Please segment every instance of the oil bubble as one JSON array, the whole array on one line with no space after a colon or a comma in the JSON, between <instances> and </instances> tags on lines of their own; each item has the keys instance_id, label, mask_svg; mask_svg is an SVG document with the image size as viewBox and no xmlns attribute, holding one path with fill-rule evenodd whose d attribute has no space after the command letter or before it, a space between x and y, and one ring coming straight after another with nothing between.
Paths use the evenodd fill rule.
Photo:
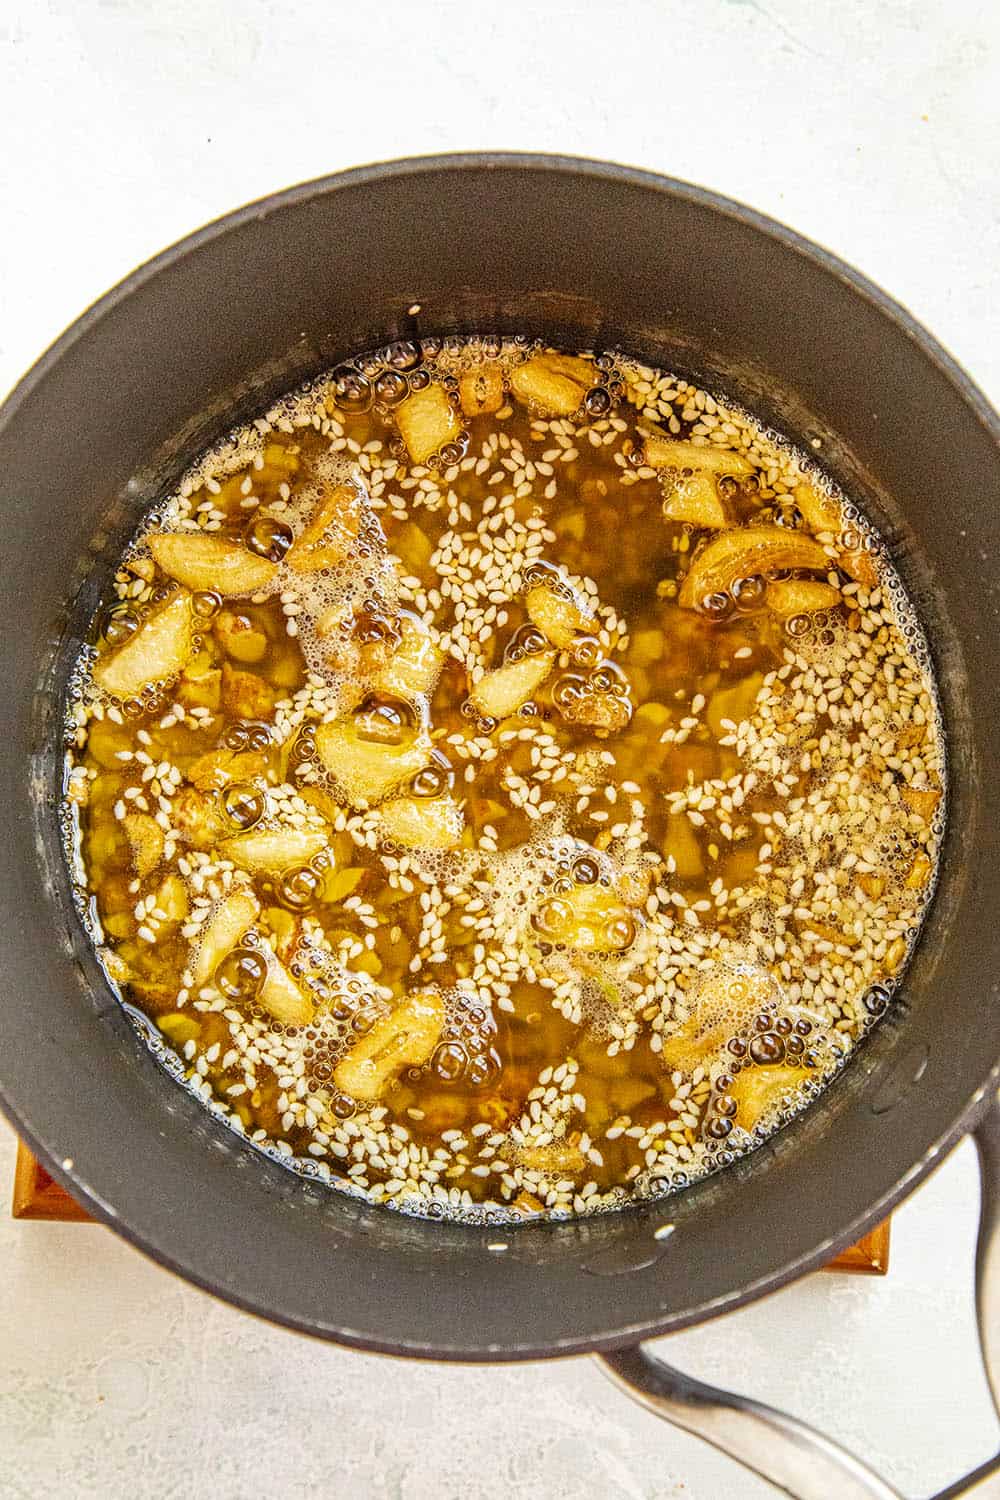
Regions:
<instances>
[{"instance_id":1,"label":"oil bubble","mask_svg":"<svg viewBox=\"0 0 1000 1500\"><path fill-rule=\"evenodd\" d=\"M863 1001L865 1008L870 1015L877 1016L882 1014L887 1007L891 998L891 992L887 986L880 984L873 984L864 994Z\"/></svg>"},{"instance_id":2,"label":"oil bubble","mask_svg":"<svg viewBox=\"0 0 1000 1500\"><path fill-rule=\"evenodd\" d=\"M291 527L283 521L267 515L258 514L251 520L244 534L244 538L249 549L257 554L273 562L280 562L293 543L294 537Z\"/></svg>"},{"instance_id":3,"label":"oil bubble","mask_svg":"<svg viewBox=\"0 0 1000 1500\"><path fill-rule=\"evenodd\" d=\"M568 708L577 703L587 690L587 681L583 677L572 674L566 674L557 680L552 690L552 700L560 708Z\"/></svg>"},{"instance_id":4,"label":"oil bubble","mask_svg":"<svg viewBox=\"0 0 1000 1500\"><path fill-rule=\"evenodd\" d=\"M572 921L573 912L569 903L557 898L545 902L532 917L532 924L538 932L544 935L554 935L563 931Z\"/></svg>"},{"instance_id":5,"label":"oil bubble","mask_svg":"<svg viewBox=\"0 0 1000 1500\"><path fill-rule=\"evenodd\" d=\"M600 877L600 865L594 857L587 855L582 855L572 865L572 874L579 885L591 885L597 883Z\"/></svg>"},{"instance_id":6,"label":"oil bubble","mask_svg":"<svg viewBox=\"0 0 1000 1500\"><path fill-rule=\"evenodd\" d=\"M773 1032L763 1032L753 1037L750 1043L749 1050L751 1060L760 1065L769 1065L781 1062L785 1054L785 1044L781 1037Z\"/></svg>"},{"instance_id":7,"label":"oil bubble","mask_svg":"<svg viewBox=\"0 0 1000 1500\"><path fill-rule=\"evenodd\" d=\"M258 788L249 783L234 783L225 789L222 795L222 805L227 818L242 831L249 830L262 820L266 810L266 797Z\"/></svg>"},{"instance_id":8,"label":"oil bubble","mask_svg":"<svg viewBox=\"0 0 1000 1500\"><path fill-rule=\"evenodd\" d=\"M524 577L525 585L529 587L544 585L551 587L562 586L563 582L562 576L557 568L550 564L540 560L534 560L524 568Z\"/></svg>"},{"instance_id":9,"label":"oil bubble","mask_svg":"<svg viewBox=\"0 0 1000 1500\"><path fill-rule=\"evenodd\" d=\"M129 639L138 629L140 621L134 610L124 603L119 603L110 607L105 615L101 632L104 639L110 646L119 646Z\"/></svg>"},{"instance_id":10,"label":"oil bubble","mask_svg":"<svg viewBox=\"0 0 1000 1500\"><path fill-rule=\"evenodd\" d=\"M466 1072L467 1082L473 1087L479 1088L484 1087L493 1082L500 1073L502 1065L500 1057L496 1050L492 1048L488 1051L477 1055L470 1060Z\"/></svg>"},{"instance_id":11,"label":"oil bubble","mask_svg":"<svg viewBox=\"0 0 1000 1500\"><path fill-rule=\"evenodd\" d=\"M745 610L755 608L763 602L766 590L766 581L761 575L755 574L736 581L733 585L732 592L738 608Z\"/></svg>"},{"instance_id":12,"label":"oil bubble","mask_svg":"<svg viewBox=\"0 0 1000 1500\"><path fill-rule=\"evenodd\" d=\"M466 1050L457 1040L440 1044L432 1057L432 1068L438 1078L445 1082L456 1082L464 1074L468 1060Z\"/></svg>"},{"instance_id":13,"label":"oil bubble","mask_svg":"<svg viewBox=\"0 0 1000 1500\"><path fill-rule=\"evenodd\" d=\"M280 878L278 884L278 895L282 903L298 910L306 909L314 903L321 886L321 876L309 865L285 872Z\"/></svg>"},{"instance_id":14,"label":"oil bubble","mask_svg":"<svg viewBox=\"0 0 1000 1500\"><path fill-rule=\"evenodd\" d=\"M570 648L571 659L575 665L589 669L596 667L601 660L603 655L601 644L595 637L583 635L575 638Z\"/></svg>"},{"instance_id":15,"label":"oil bubble","mask_svg":"<svg viewBox=\"0 0 1000 1500\"><path fill-rule=\"evenodd\" d=\"M215 984L225 999L246 1001L255 999L266 977L267 969L266 961L261 954L252 948L241 946L233 949L220 963L215 972Z\"/></svg>"},{"instance_id":16,"label":"oil bubble","mask_svg":"<svg viewBox=\"0 0 1000 1500\"><path fill-rule=\"evenodd\" d=\"M418 798L435 798L446 792L453 781L453 775L449 769L436 764L431 764L418 771L412 778L408 786L412 795Z\"/></svg>"},{"instance_id":17,"label":"oil bubble","mask_svg":"<svg viewBox=\"0 0 1000 1500\"><path fill-rule=\"evenodd\" d=\"M601 386L596 386L588 391L584 400L584 406L587 416L593 419L598 419L607 415L612 406L612 399L607 389Z\"/></svg>"},{"instance_id":18,"label":"oil bubble","mask_svg":"<svg viewBox=\"0 0 1000 1500\"><path fill-rule=\"evenodd\" d=\"M192 608L195 614L202 619L209 620L214 617L221 607L222 603L221 596L213 591L199 590L192 595Z\"/></svg>"},{"instance_id":19,"label":"oil bubble","mask_svg":"<svg viewBox=\"0 0 1000 1500\"><path fill-rule=\"evenodd\" d=\"M334 373L333 382L333 394L336 405L349 414L359 414L368 410L372 403L372 389L369 380L358 370L350 366L343 366Z\"/></svg>"},{"instance_id":20,"label":"oil bubble","mask_svg":"<svg viewBox=\"0 0 1000 1500\"><path fill-rule=\"evenodd\" d=\"M409 371L419 364L421 357L420 347L417 343L407 340L401 340L389 345L385 352L385 361L392 369L400 371Z\"/></svg>"},{"instance_id":21,"label":"oil bubble","mask_svg":"<svg viewBox=\"0 0 1000 1500\"><path fill-rule=\"evenodd\" d=\"M374 393L378 400L386 406L396 406L405 399L409 393L409 384L405 376L397 370L386 370L374 381Z\"/></svg>"},{"instance_id":22,"label":"oil bubble","mask_svg":"<svg viewBox=\"0 0 1000 1500\"><path fill-rule=\"evenodd\" d=\"M438 457L442 466L449 467L460 462L467 450L469 434L463 432L458 439L443 446L440 451Z\"/></svg>"},{"instance_id":23,"label":"oil bubble","mask_svg":"<svg viewBox=\"0 0 1000 1500\"><path fill-rule=\"evenodd\" d=\"M547 649L548 641L542 632L532 624L527 624L520 627L511 638L507 648L504 653L505 660L512 661L518 660L525 656L537 654Z\"/></svg>"},{"instance_id":24,"label":"oil bubble","mask_svg":"<svg viewBox=\"0 0 1000 1500\"><path fill-rule=\"evenodd\" d=\"M636 935L636 927L635 922L631 915L623 911L613 917L605 923L601 931L601 940L609 951L620 951L631 945Z\"/></svg>"},{"instance_id":25,"label":"oil bubble","mask_svg":"<svg viewBox=\"0 0 1000 1500\"><path fill-rule=\"evenodd\" d=\"M385 745L399 745L416 724L416 715L412 706L404 700L369 694L354 712L353 719L355 731L359 739Z\"/></svg>"},{"instance_id":26,"label":"oil bubble","mask_svg":"<svg viewBox=\"0 0 1000 1500\"><path fill-rule=\"evenodd\" d=\"M715 592L704 597L700 602L699 608L704 615L711 620L718 621L726 619L732 611L733 603L731 596L727 593Z\"/></svg>"}]
</instances>

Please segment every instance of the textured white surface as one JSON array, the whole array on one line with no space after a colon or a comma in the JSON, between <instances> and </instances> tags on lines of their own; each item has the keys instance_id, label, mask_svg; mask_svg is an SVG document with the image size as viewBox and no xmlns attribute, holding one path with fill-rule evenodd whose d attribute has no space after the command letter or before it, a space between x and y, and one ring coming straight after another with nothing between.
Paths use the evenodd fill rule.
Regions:
<instances>
[{"instance_id":1,"label":"textured white surface","mask_svg":"<svg viewBox=\"0 0 1000 1500\"><path fill-rule=\"evenodd\" d=\"M81 308L138 262L206 219L282 185L351 164L401 154L490 146L602 155L697 180L768 211L845 256L904 301L1000 400L1000 360L991 276L1000 257L998 11L986 0L844 0L834 8L803 1L625 0L613 7L573 0L487 6L391 0L355 7L260 0L25 0L0 6L0 138L4 143L4 233L0 248L0 387L6 387ZM645 1500L763 1500L774 1491L616 1396L589 1361L492 1369L406 1365L317 1345L249 1319L170 1278L101 1229L11 1223L0 1210L0 1498L136 1496L158 1500L349 1494L407 1499L599 1496ZM964 1146L895 1218L891 1276L880 1281L818 1275L739 1316L668 1341L668 1358L788 1407L859 1447L908 1493L925 1493L989 1454L997 1438L975 1352L970 1281L977 1190L971 1148ZM12 1175L13 1137L0 1125L0 1192Z\"/></svg>"}]
</instances>

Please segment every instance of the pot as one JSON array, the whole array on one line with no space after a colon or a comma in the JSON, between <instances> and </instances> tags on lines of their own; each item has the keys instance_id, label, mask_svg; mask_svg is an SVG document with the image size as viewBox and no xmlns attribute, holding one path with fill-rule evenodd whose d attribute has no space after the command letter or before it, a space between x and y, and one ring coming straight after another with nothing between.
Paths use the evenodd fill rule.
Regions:
<instances>
[{"instance_id":1,"label":"pot","mask_svg":"<svg viewBox=\"0 0 1000 1500\"><path fill-rule=\"evenodd\" d=\"M486 155L403 161L352 171L283 192L196 233L140 269L82 316L27 375L0 413L0 510L4 539L1 609L9 748L2 765L4 1005L0 1013L0 1103L47 1168L90 1212L167 1267L237 1305L290 1327L365 1349L437 1359L509 1360L604 1350L613 1373L658 1410L744 1458L795 1496L891 1495L875 1475L789 1419L692 1383L635 1348L643 1340L736 1308L817 1266L884 1216L968 1130L978 1129L984 1172L980 1318L996 1390L1000 1360L1000 1113L1000 925L995 918L1000 865L1000 702L996 664L1000 602L1000 419L950 358L896 303L828 254L752 211L693 187L618 166L548 157ZM476 330L525 331L576 347L614 344L735 395L772 426L809 446L886 537L933 645L949 744L949 814L939 887L899 999L822 1098L747 1159L672 1198L586 1221L483 1228L418 1219L361 1203L284 1169L225 1128L168 1076L108 987L75 914L59 834L61 701L68 668L124 543L146 506L173 486L192 456L281 392L354 352L391 338Z\"/></svg>"}]
</instances>

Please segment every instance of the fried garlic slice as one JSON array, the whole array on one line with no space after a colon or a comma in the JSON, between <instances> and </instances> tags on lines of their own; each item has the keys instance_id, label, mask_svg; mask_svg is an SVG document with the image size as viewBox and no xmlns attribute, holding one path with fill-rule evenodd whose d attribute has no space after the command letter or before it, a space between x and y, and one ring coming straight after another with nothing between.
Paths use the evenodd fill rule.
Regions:
<instances>
[{"instance_id":1,"label":"fried garlic slice","mask_svg":"<svg viewBox=\"0 0 1000 1500\"><path fill-rule=\"evenodd\" d=\"M287 553L285 561L294 572L309 573L335 566L344 560L358 536L362 522L362 496L357 485L343 484L334 487L322 496L309 522Z\"/></svg>"},{"instance_id":2,"label":"fried garlic slice","mask_svg":"<svg viewBox=\"0 0 1000 1500\"><path fill-rule=\"evenodd\" d=\"M554 646L564 649L569 647L578 633L591 627L593 623L592 616L584 611L580 602L570 594L564 594L546 585L539 585L529 590L524 601L530 619Z\"/></svg>"},{"instance_id":3,"label":"fried garlic slice","mask_svg":"<svg viewBox=\"0 0 1000 1500\"><path fill-rule=\"evenodd\" d=\"M784 527L760 525L726 531L714 538L696 557L681 585L678 597L680 605L695 609L710 595L727 593L738 580L788 569L828 570L831 564L822 546L811 538Z\"/></svg>"},{"instance_id":4,"label":"fried garlic slice","mask_svg":"<svg viewBox=\"0 0 1000 1500\"><path fill-rule=\"evenodd\" d=\"M279 874L287 870L306 864L326 847L327 837L323 831L285 827L283 828L254 830L226 840L219 845L220 853L238 867L252 873Z\"/></svg>"},{"instance_id":5,"label":"fried garlic slice","mask_svg":"<svg viewBox=\"0 0 1000 1500\"><path fill-rule=\"evenodd\" d=\"M528 701L549 675L555 660L555 652L545 652L507 663L486 673L475 685L470 695L471 703L486 717L499 720L509 717Z\"/></svg>"},{"instance_id":6,"label":"fried garlic slice","mask_svg":"<svg viewBox=\"0 0 1000 1500\"><path fill-rule=\"evenodd\" d=\"M455 441L461 432L461 423L443 387L432 382L421 390L414 392L401 403L395 414L400 433L414 464L423 464L444 446Z\"/></svg>"},{"instance_id":7,"label":"fried garlic slice","mask_svg":"<svg viewBox=\"0 0 1000 1500\"><path fill-rule=\"evenodd\" d=\"M149 614L136 631L123 645L97 661L92 674L95 683L106 692L120 699L133 698L152 682L173 680L190 659L194 652L191 595L180 588Z\"/></svg>"},{"instance_id":8,"label":"fried garlic slice","mask_svg":"<svg viewBox=\"0 0 1000 1500\"><path fill-rule=\"evenodd\" d=\"M150 553L161 570L193 591L210 591L225 597L251 594L268 585L277 573L277 564L229 540L214 535L182 532L153 534L146 540Z\"/></svg>"},{"instance_id":9,"label":"fried garlic slice","mask_svg":"<svg viewBox=\"0 0 1000 1500\"><path fill-rule=\"evenodd\" d=\"M338 1089L360 1102L373 1103L380 1097L404 1067L421 1065L429 1058L437 1042L445 1016L444 1000L436 990L425 990L413 994L382 1020L341 1059L334 1071L333 1079Z\"/></svg>"},{"instance_id":10,"label":"fried garlic slice","mask_svg":"<svg viewBox=\"0 0 1000 1500\"><path fill-rule=\"evenodd\" d=\"M381 808L382 826L387 837L406 848L447 849L453 848L460 842L464 825L462 810L449 795L430 798L400 797L386 801Z\"/></svg>"},{"instance_id":11,"label":"fried garlic slice","mask_svg":"<svg viewBox=\"0 0 1000 1500\"><path fill-rule=\"evenodd\" d=\"M210 982L221 961L228 955L256 920L259 913L259 902L250 891L242 889L230 893L217 906L201 938L192 971L194 987L198 988Z\"/></svg>"},{"instance_id":12,"label":"fried garlic slice","mask_svg":"<svg viewBox=\"0 0 1000 1500\"><path fill-rule=\"evenodd\" d=\"M578 410L587 391L594 382L595 370L590 362L578 357L558 354L538 354L514 368L510 376L512 390L519 399L542 413L555 416L570 416Z\"/></svg>"}]
</instances>

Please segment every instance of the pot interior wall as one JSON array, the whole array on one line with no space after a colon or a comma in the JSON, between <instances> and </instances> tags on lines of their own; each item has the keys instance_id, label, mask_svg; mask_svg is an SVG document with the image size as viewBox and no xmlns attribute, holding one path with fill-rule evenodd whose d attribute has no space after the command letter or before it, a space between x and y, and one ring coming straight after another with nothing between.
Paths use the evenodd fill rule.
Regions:
<instances>
[{"instance_id":1,"label":"pot interior wall","mask_svg":"<svg viewBox=\"0 0 1000 1500\"><path fill-rule=\"evenodd\" d=\"M951 366L871 291L776 227L691 189L618 169L538 158L397 163L295 190L197 235L97 305L30 376L0 417L0 508L5 534L3 613L10 742L3 764L5 1005L0 1015L0 1093L18 1125L73 1191L158 1258L234 1301L308 1330L377 1348L456 1357L566 1352L677 1325L772 1285L852 1237L959 1122L998 1054L997 831L982 813L998 791L996 648L1000 463L994 419ZM397 335L474 330L528 331L576 346L614 344L736 394L781 430L818 446L821 458L887 534L934 645L949 733L951 811L941 886L900 1003L825 1098L750 1159L674 1199L600 1220L499 1230L418 1221L352 1201L266 1161L197 1106L150 1058L104 985L72 911L57 837L58 725L64 672L127 531L198 450L282 390L354 351Z\"/></svg>"}]
</instances>

